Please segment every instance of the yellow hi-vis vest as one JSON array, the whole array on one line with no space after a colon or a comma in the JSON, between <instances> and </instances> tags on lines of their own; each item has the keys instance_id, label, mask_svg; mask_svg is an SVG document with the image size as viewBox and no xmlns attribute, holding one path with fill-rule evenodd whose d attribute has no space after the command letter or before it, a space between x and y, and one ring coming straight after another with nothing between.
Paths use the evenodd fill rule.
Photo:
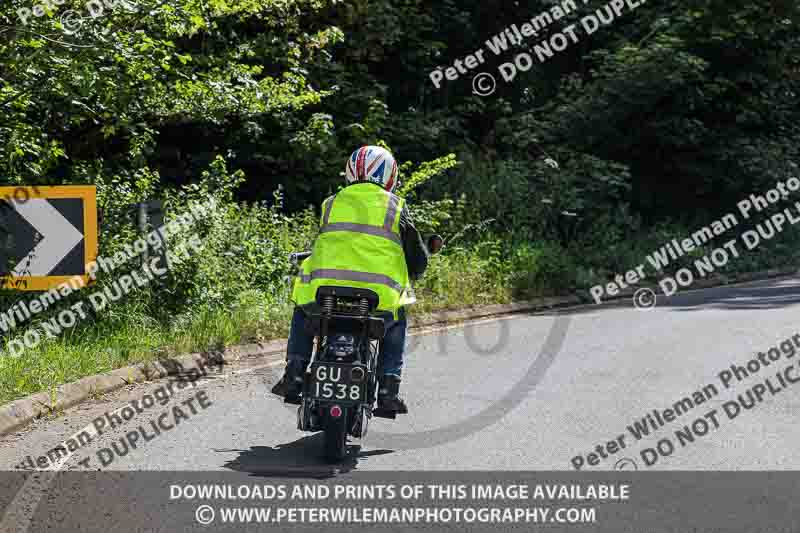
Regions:
<instances>
[{"instance_id":1,"label":"yellow hi-vis vest","mask_svg":"<svg viewBox=\"0 0 800 533\"><path fill-rule=\"evenodd\" d=\"M302 263L300 271L294 282L292 301L299 306L315 301L317 289L321 286L327 285L370 289L379 295L378 310L392 312L396 319L398 308L416 302L411 287L400 234L400 214L404 206L404 200L372 183L360 183L348 186L324 202L320 231L313 245L312 254Z\"/></svg>"}]
</instances>

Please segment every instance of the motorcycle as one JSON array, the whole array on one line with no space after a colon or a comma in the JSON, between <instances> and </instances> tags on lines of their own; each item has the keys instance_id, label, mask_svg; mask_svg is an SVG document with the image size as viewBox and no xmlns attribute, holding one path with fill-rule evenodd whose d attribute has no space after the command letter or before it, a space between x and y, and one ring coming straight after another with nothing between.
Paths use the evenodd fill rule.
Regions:
<instances>
[{"instance_id":1,"label":"motorcycle","mask_svg":"<svg viewBox=\"0 0 800 533\"><path fill-rule=\"evenodd\" d=\"M323 454L329 462L339 462L347 455L347 437L365 438L372 416L393 419L396 413L375 407L378 393L378 379L382 374L381 344L387 328L385 313L376 312L379 300L377 293L368 289L336 286L322 286L317 289L315 309L308 314L305 322L306 332L315 337L315 349L305 373L297 419L298 430L308 432L324 431ZM442 245L441 236L433 235L427 240L430 253L438 253ZM310 256L310 251L291 255L292 262L297 265Z\"/></svg>"}]
</instances>

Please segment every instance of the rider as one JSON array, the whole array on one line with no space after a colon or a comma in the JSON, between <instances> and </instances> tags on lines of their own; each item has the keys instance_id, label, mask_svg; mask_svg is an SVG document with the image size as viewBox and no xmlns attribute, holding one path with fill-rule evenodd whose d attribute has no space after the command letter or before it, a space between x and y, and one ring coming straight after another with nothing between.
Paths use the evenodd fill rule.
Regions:
<instances>
[{"instance_id":1,"label":"rider","mask_svg":"<svg viewBox=\"0 0 800 533\"><path fill-rule=\"evenodd\" d=\"M378 408L401 414L408 413L406 403L399 397L407 324L404 306L414 301L410 280L418 279L427 269L429 254L420 234L412 223L405 201L393 193L397 185L397 163L390 152L378 146L364 146L354 152L346 164L346 186L340 192L324 200L319 234L314 242L311 255L303 262L301 274L295 279L292 300L297 306L293 315L287 349L287 362L285 375L271 391L292 403L299 403L304 373L312 355L313 337L305 331L305 308L314 308L317 287L325 285L344 286L370 289L379 295L378 311L386 317L388 326L382 343L383 375L379 377Z\"/></svg>"}]
</instances>

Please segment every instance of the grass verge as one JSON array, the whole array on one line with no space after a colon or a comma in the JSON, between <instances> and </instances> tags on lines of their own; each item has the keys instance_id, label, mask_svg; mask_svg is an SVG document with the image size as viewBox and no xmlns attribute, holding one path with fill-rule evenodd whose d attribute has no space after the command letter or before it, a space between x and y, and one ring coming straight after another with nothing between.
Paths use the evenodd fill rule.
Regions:
<instances>
[{"instance_id":1,"label":"grass verge","mask_svg":"<svg viewBox=\"0 0 800 533\"><path fill-rule=\"evenodd\" d=\"M283 289L281 296L252 289L242 292L234 305L227 307L207 307L174 317L168 324L152 319L147 307L134 297L132 302L122 302L99 320L46 341L18 358L0 357L0 405L44 390L53 395L58 386L87 376L110 371L117 368L179 354L219 349L244 342L263 341L287 337L292 308ZM418 304L410 308L411 313L429 313L446 309L511 301L511 291L504 288L500 275L489 270L489 262L468 262L460 253L433 258L425 278L417 284Z\"/></svg>"}]
</instances>

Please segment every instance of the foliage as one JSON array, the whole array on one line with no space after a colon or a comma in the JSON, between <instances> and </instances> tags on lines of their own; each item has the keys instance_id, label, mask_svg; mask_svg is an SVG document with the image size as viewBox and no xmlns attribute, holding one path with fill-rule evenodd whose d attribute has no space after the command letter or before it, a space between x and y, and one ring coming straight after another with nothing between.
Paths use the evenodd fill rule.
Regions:
<instances>
[{"instance_id":1,"label":"foliage","mask_svg":"<svg viewBox=\"0 0 800 533\"><path fill-rule=\"evenodd\" d=\"M735 209L736 202L797 174L800 162L800 5L794 0L688 0L676 3L641 3L546 62L538 62L487 98L472 93L472 72L434 88L429 72L483 48L489 60L480 68L489 73L535 40L495 57L483 43L511 24L521 24L552 5L544 1L408 0L404 2L312 0L135 0L90 17L82 0L67 0L20 20L31 0L10 0L0 7L0 184L96 184L102 216L99 253L112 256L139 237L131 211L142 200L163 199L169 221L185 212L191 202L215 199L217 208L195 227L204 249L154 286L138 291L23 361L0 361L0 401L104 369L182 349L195 349L285 333L288 308L284 280L291 272L287 253L307 248L315 235L320 202L341 187L346 157L364 143L390 146L398 161L402 187L419 230L445 235L446 246L418 287L423 300L416 313L443 307L505 301L587 287L644 262L646 255ZM793 228L725 267L726 272L782 266L798 260L798 231ZM607 0L590 0L552 26L556 31L603 6ZM29 294L1 291L0 312ZM711 243L674 263L671 268L685 267L716 244ZM98 290L114 282L114 276L100 276ZM84 16L79 24L65 15L70 9ZM95 365L80 353L100 354ZM130 260L121 270L137 268L139 260Z\"/></svg>"}]
</instances>

